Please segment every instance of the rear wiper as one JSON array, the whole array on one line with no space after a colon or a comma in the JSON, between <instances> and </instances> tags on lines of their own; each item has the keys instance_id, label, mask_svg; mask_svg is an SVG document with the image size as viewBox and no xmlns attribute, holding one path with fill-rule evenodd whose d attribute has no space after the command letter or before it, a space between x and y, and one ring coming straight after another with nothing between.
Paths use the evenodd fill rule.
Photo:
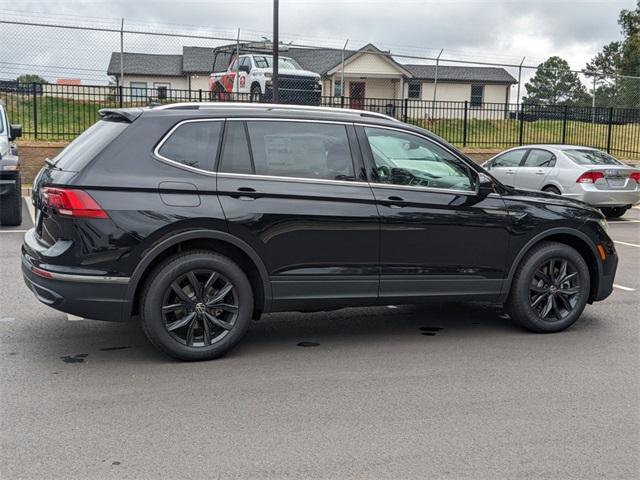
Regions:
<instances>
[{"instance_id":1,"label":"rear wiper","mask_svg":"<svg viewBox=\"0 0 640 480\"><path fill-rule=\"evenodd\" d=\"M57 166L56 165L51 159L47 157L44 161L45 161L45 164L49 166L51 168L57 170L61 170L61 168Z\"/></svg>"}]
</instances>

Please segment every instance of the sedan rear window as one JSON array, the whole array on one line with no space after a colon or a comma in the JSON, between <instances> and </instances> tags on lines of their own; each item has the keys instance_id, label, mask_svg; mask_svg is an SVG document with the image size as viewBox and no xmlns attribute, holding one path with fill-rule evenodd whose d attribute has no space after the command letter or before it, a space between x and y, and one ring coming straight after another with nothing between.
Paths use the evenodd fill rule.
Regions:
<instances>
[{"instance_id":1,"label":"sedan rear window","mask_svg":"<svg viewBox=\"0 0 640 480\"><path fill-rule=\"evenodd\" d=\"M563 153L575 163L579 165L625 165L608 154L599 150L591 149L571 149L569 150L563 150Z\"/></svg>"},{"instance_id":2,"label":"sedan rear window","mask_svg":"<svg viewBox=\"0 0 640 480\"><path fill-rule=\"evenodd\" d=\"M107 120L100 120L94 124L80 135L59 153L52 161L55 166L62 170L79 172L88 163L131 124L127 122Z\"/></svg>"}]
</instances>

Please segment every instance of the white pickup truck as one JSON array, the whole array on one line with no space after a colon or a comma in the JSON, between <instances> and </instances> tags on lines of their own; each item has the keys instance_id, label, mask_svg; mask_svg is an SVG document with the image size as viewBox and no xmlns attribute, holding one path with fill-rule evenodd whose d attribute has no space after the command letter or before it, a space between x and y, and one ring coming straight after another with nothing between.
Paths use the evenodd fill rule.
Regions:
<instances>
[{"instance_id":1,"label":"white pickup truck","mask_svg":"<svg viewBox=\"0 0 640 480\"><path fill-rule=\"evenodd\" d=\"M271 79L273 74L272 64L273 60L271 55L252 53L233 56L225 72L214 73L210 74L210 91L220 100L245 100L255 102L267 102L271 101L273 94ZM278 65L279 75L279 98L282 103L313 105L319 105L321 98L321 89L320 76L316 73L305 70L292 58L280 56ZM232 94L242 94L237 96Z\"/></svg>"}]
</instances>

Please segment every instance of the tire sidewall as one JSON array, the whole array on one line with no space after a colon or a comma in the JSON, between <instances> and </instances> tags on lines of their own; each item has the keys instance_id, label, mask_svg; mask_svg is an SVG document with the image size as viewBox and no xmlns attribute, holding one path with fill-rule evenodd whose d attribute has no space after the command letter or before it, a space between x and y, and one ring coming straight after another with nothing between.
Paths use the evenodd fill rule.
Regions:
<instances>
[{"instance_id":1,"label":"tire sidewall","mask_svg":"<svg viewBox=\"0 0 640 480\"><path fill-rule=\"evenodd\" d=\"M22 222L22 197L21 176L19 172L16 175L14 188L1 197L0 198L0 224L4 226L19 226Z\"/></svg>"},{"instance_id":2,"label":"tire sidewall","mask_svg":"<svg viewBox=\"0 0 640 480\"><path fill-rule=\"evenodd\" d=\"M575 250L567 245L555 243L548 243L528 254L518 269L512 291L510 302L510 312L515 321L529 330L542 333L549 333L561 331L575 323L582 313L587 303L590 290L590 276L588 267L582 256ZM552 258L556 258L569 260L578 272L580 291L575 309L565 318L554 322L546 321L540 318L530 306L529 291L530 282L535 271L545 262Z\"/></svg>"},{"instance_id":3,"label":"tire sidewall","mask_svg":"<svg viewBox=\"0 0 640 480\"><path fill-rule=\"evenodd\" d=\"M250 324L253 307L253 295L250 283L242 270L228 258L212 253L198 252L178 256L162 264L150 276L141 306L141 320L145 332L153 344L169 355L182 360L206 360L216 358L226 353L237 344L246 332ZM194 269L209 269L217 271L233 284L238 300L239 308L235 325L225 337L214 344L207 347L190 347L179 342L165 329L161 308L164 294L176 278Z\"/></svg>"}]
</instances>

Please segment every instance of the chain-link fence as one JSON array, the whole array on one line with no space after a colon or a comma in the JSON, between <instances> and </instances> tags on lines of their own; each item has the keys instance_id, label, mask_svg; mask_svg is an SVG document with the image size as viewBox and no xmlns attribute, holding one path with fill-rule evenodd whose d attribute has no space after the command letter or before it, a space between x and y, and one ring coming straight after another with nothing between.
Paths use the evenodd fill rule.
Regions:
<instances>
[{"instance_id":1,"label":"chain-link fence","mask_svg":"<svg viewBox=\"0 0 640 480\"><path fill-rule=\"evenodd\" d=\"M528 143L576 143L603 148L627 158L640 158L640 78L602 76L575 71L572 89L540 104L533 102L526 86L536 72L537 60L516 59L469 58L454 51L424 51L410 47L396 47L391 51L378 44L360 44L339 40L283 42L278 50L279 87L277 94L279 103L331 106L377 111L426 128L463 147L499 148ZM22 123L25 136L40 139L71 139L96 120L99 108L134 106L181 101L235 101L274 102L274 64L272 43L257 32L207 30L200 27L152 26L133 22L95 19L88 26L86 18L78 20L66 16L60 20L4 15L0 25L3 48L0 54L0 100L6 102L12 122Z\"/></svg>"}]
</instances>

